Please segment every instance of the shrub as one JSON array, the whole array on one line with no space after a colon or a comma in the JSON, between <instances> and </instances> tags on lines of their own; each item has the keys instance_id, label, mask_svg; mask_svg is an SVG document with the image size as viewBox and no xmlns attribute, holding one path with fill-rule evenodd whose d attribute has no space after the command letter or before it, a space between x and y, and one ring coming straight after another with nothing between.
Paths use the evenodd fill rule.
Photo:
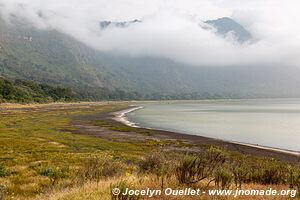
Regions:
<instances>
[{"instance_id":1,"label":"shrub","mask_svg":"<svg viewBox=\"0 0 300 200\"><path fill-rule=\"evenodd\" d=\"M4 165L3 166L0 162L0 177L4 177L8 175L8 172Z\"/></svg>"},{"instance_id":2,"label":"shrub","mask_svg":"<svg viewBox=\"0 0 300 200\"><path fill-rule=\"evenodd\" d=\"M2 185L0 185L0 200L4 200L6 195L6 187Z\"/></svg>"},{"instance_id":3,"label":"shrub","mask_svg":"<svg viewBox=\"0 0 300 200\"><path fill-rule=\"evenodd\" d=\"M242 183L246 183L250 182L250 170L248 165L244 163L247 161L243 160L241 161L236 161L231 163L230 168L231 171L233 175L233 180L235 184L235 186L240 188L242 187Z\"/></svg>"},{"instance_id":4,"label":"shrub","mask_svg":"<svg viewBox=\"0 0 300 200\"><path fill-rule=\"evenodd\" d=\"M300 193L300 170L295 168L291 166L289 166L288 169L288 176L287 183L288 183L290 188L297 188Z\"/></svg>"},{"instance_id":5,"label":"shrub","mask_svg":"<svg viewBox=\"0 0 300 200\"><path fill-rule=\"evenodd\" d=\"M221 188L222 190L227 189L230 187L233 177L232 173L229 171L225 169L220 169L216 171L215 176L215 185L219 188L221 184Z\"/></svg>"},{"instance_id":6,"label":"shrub","mask_svg":"<svg viewBox=\"0 0 300 200\"><path fill-rule=\"evenodd\" d=\"M101 178L104 178L116 176L120 175L125 171L123 166L122 163L115 161L106 157L98 158L100 157L93 157L86 159L83 164L83 167L78 171L77 175L80 179L85 180L94 181L92 180L99 182Z\"/></svg>"},{"instance_id":7,"label":"shrub","mask_svg":"<svg viewBox=\"0 0 300 200\"><path fill-rule=\"evenodd\" d=\"M148 173L155 174L159 181L161 178L161 187L163 190L164 186L164 180L174 174L174 169L172 169L172 164L174 165L176 161L175 159L171 160L168 160L165 154L159 153L155 153L153 154L147 155L144 159L140 161L138 165L139 165L140 172L144 173Z\"/></svg>"},{"instance_id":8,"label":"shrub","mask_svg":"<svg viewBox=\"0 0 300 200\"><path fill-rule=\"evenodd\" d=\"M60 168L51 166L47 166L47 167L42 168L39 170L39 174L43 176L45 176L49 178L52 185L55 185L59 180L60 179L68 177L69 168L67 167Z\"/></svg>"},{"instance_id":9,"label":"shrub","mask_svg":"<svg viewBox=\"0 0 300 200\"><path fill-rule=\"evenodd\" d=\"M286 167L283 165L277 162L267 162L260 166L252 167L251 170L251 178L252 182L254 182L262 184L286 184L288 171Z\"/></svg>"},{"instance_id":10,"label":"shrub","mask_svg":"<svg viewBox=\"0 0 300 200\"><path fill-rule=\"evenodd\" d=\"M138 165L141 172L146 173L150 173L155 174L159 176L162 172L163 165L165 164L166 160L165 156L163 154L155 153L153 154L147 155L144 159L140 161Z\"/></svg>"},{"instance_id":11,"label":"shrub","mask_svg":"<svg viewBox=\"0 0 300 200\"><path fill-rule=\"evenodd\" d=\"M226 157L220 149L211 148L201 154L197 155L188 155L184 156L182 160L180 162L176 170L176 176L179 182L180 183L187 184L191 184L196 183L211 176L218 167L222 165L225 161Z\"/></svg>"}]
</instances>

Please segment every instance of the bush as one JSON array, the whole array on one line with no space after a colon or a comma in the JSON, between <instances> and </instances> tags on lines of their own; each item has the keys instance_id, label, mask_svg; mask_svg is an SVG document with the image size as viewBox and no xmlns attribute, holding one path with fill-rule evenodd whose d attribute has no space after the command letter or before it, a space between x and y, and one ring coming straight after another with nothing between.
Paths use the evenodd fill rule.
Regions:
<instances>
[{"instance_id":1,"label":"bush","mask_svg":"<svg viewBox=\"0 0 300 200\"><path fill-rule=\"evenodd\" d=\"M0 185L0 200L4 200L6 195L6 191L7 193L6 188L6 187L2 185Z\"/></svg>"},{"instance_id":2,"label":"bush","mask_svg":"<svg viewBox=\"0 0 300 200\"><path fill-rule=\"evenodd\" d=\"M196 183L209 177L213 174L215 170L225 162L226 158L226 157L220 149L210 148L210 149L198 155L186 155L180 162L177 168L176 169L176 176L179 182L180 183L187 184L191 184Z\"/></svg>"},{"instance_id":3,"label":"bush","mask_svg":"<svg viewBox=\"0 0 300 200\"><path fill-rule=\"evenodd\" d=\"M107 157L103 157L101 158L97 157L93 157L85 160L83 164L83 167L78 171L77 176L82 180L96 181L99 182L101 178L104 178L116 176L120 175L125 171L123 166L122 163L115 161Z\"/></svg>"},{"instance_id":4,"label":"bush","mask_svg":"<svg viewBox=\"0 0 300 200\"><path fill-rule=\"evenodd\" d=\"M288 169L288 178L287 183L288 183L290 188L293 189L293 188L297 188L300 193L300 170L298 169L293 168L295 167L289 166Z\"/></svg>"},{"instance_id":5,"label":"bush","mask_svg":"<svg viewBox=\"0 0 300 200\"><path fill-rule=\"evenodd\" d=\"M233 176L233 180L235 184L235 186L240 188L242 187L242 183L249 183L250 181L250 169L248 165L247 165L245 160L241 160L233 162L232 162L230 166L230 171L232 172Z\"/></svg>"},{"instance_id":6,"label":"bush","mask_svg":"<svg viewBox=\"0 0 300 200\"><path fill-rule=\"evenodd\" d=\"M171 160L167 159L166 155L161 153L156 153L148 155L147 155L144 159L139 162L139 166L140 172L144 173L148 173L156 175L159 181L161 179L161 186L162 190L164 188L164 184L165 178L168 178L174 174L174 170L172 167L172 165L176 164L176 160Z\"/></svg>"},{"instance_id":7,"label":"bush","mask_svg":"<svg viewBox=\"0 0 300 200\"><path fill-rule=\"evenodd\" d=\"M251 169L252 173L252 178L251 176L252 181L257 183L266 185L267 184L286 184L288 172L288 170L285 166L280 163L276 162L268 162L261 166L254 167Z\"/></svg>"},{"instance_id":8,"label":"bush","mask_svg":"<svg viewBox=\"0 0 300 200\"><path fill-rule=\"evenodd\" d=\"M57 85L41 84L31 81L18 79L14 81L5 79L0 76L0 101L19 102L38 102L61 101L68 101L75 100L75 94L71 88Z\"/></svg>"},{"instance_id":9,"label":"bush","mask_svg":"<svg viewBox=\"0 0 300 200\"><path fill-rule=\"evenodd\" d=\"M46 166L48 167L42 168L39 171L39 173L40 175L45 176L49 178L52 185L55 185L59 180L60 179L68 177L69 168L67 167L60 168L51 166Z\"/></svg>"},{"instance_id":10,"label":"bush","mask_svg":"<svg viewBox=\"0 0 300 200\"><path fill-rule=\"evenodd\" d=\"M229 171L225 169L220 169L216 171L215 176L215 185L219 188L221 184L221 188L222 190L227 189L230 187L233 177L232 173Z\"/></svg>"},{"instance_id":11,"label":"bush","mask_svg":"<svg viewBox=\"0 0 300 200\"><path fill-rule=\"evenodd\" d=\"M139 168L142 173L150 173L155 174L159 176L163 173L164 170L163 169L166 162L166 159L164 155L163 154L155 153L153 154L147 155L144 159L139 162Z\"/></svg>"},{"instance_id":12,"label":"bush","mask_svg":"<svg viewBox=\"0 0 300 200\"><path fill-rule=\"evenodd\" d=\"M4 167L0 162L0 177L4 177L8 175L8 172L6 168L5 169L5 165Z\"/></svg>"}]
</instances>

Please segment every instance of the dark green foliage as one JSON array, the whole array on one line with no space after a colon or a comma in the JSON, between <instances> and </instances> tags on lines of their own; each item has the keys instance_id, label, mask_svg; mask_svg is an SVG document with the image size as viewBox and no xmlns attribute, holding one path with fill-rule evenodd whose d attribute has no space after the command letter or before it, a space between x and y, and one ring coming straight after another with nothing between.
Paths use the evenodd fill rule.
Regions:
<instances>
[{"instance_id":1,"label":"dark green foliage","mask_svg":"<svg viewBox=\"0 0 300 200\"><path fill-rule=\"evenodd\" d=\"M251 172L252 176L251 177L252 181L257 183L264 184L283 184L286 182L287 172L287 167L281 163L274 161L266 163L265 162L263 166L256 166L251 168Z\"/></svg>"},{"instance_id":2,"label":"dark green foliage","mask_svg":"<svg viewBox=\"0 0 300 200\"><path fill-rule=\"evenodd\" d=\"M186 156L181 160L179 165L176 170L176 174L177 178L180 183L189 184L197 183L198 182L207 178L211 176L218 167L222 166L222 164L226 161L226 157L221 150L213 148L210 148L210 149L198 155L188 155Z\"/></svg>"},{"instance_id":3,"label":"dark green foliage","mask_svg":"<svg viewBox=\"0 0 300 200\"><path fill-rule=\"evenodd\" d=\"M79 181L85 181L83 180L94 181L99 182L101 178L106 178L111 177L109 178L122 174L124 170L124 168L121 163L104 156L105 157L92 157L85 160L84 163L83 167L78 170L77 175L80 179Z\"/></svg>"},{"instance_id":4,"label":"dark green foliage","mask_svg":"<svg viewBox=\"0 0 300 200\"><path fill-rule=\"evenodd\" d=\"M141 171L142 172L147 173L160 174L164 164L165 164L166 160L165 156L163 154L155 153L154 154L150 154L145 157L144 159L139 162L139 167Z\"/></svg>"},{"instance_id":5,"label":"dark green foliage","mask_svg":"<svg viewBox=\"0 0 300 200\"><path fill-rule=\"evenodd\" d=\"M221 186L221 189L228 189L230 187L233 177L231 172L225 169L221 169L223 168L219 169L218 169L215 174L215 184L219 189Z\"/></svg>"},{"instance_id":6,"label":"dark green foliage","mask_svg":"<svg viewBox=\"0 0 300 200\"><path fill-rule=\"evenodd\" d=\"M240 160L236 159L238 160L232 162L230 166L230 169L232 173L233 177L233 179L235 186L241 188L243 183L247 183L250 182L250 169L249 165L245 164L247 163L246 160Z\"/></svg>"},{"instance_id":7,"label":"dark green foliage","mask_svg":"<svg viewBox=\"0 0 300 200\"><path fill-rule=\"evenodd\" d=\"M300 190L300 170L294 167L290 166L288 166L288 174L287 185L288 183L290 188L294 188L298 189L299 192ZM298 195L300 195L299 193Z\"/></svg>"},{"instance_id":8,"label":"dark green foliage","mask_svg":"<svg viewBox=\"0 0 300 200\"><path fill-rule=\"evenodd\" d=\"M71 89L66 87L44 84L39 84L33 81L19 80L11 81L0 77L0 102L40 102L63 101L70 101L75 99L75 96Z\"/></svg>"},{"instance_id":9,"label":"dark green foliage","mask_svg":"<svg viewBox=\"0 0 300 200\"><path fill-rule=\"evenodd\" d=\"M41 103L43 102L64 101L62 102L70 101L83 100L87 101L110 100L122 100L139 99L138 94L134 93L127 93L121 90L110 90L102 88L88 88L80 90L79 89L79 93L74 91L69 87L58 85L42 84L32 81L22 80L18 79L13 81L6 79L0 77L0 102L21 102L25 103L32 102L37 102Z\"/></svg>"},{"instance_id":10,"label":"dark green foliage","mask_svg":"<svg viewBox=\"0 0 300 200\"><path fill-rule=\"evenodd\" d=\"M173 175L174 167L172 167L176 164L176 160L172 159L170 153L168 156L163 153L159 153L158 152L151 154L147 155L144 159L139 162L139 168L141 173L146 173L155 174L160 182L161 188L162 190L164 187L165 181L170 177Z\"/></svg>"},{"instance_id":11,"label":"dark green foliage","mask_svg":"<svg viewBox=\"0 0 300 200\"><path fill-rule=\"evenodd\" d=\"M39 173L40 175L45 176L49 178L53 186L54 185L60 180L58 179L60 179L68 177L69 168L67 167L60 168L52 166L48 166L44 168L41 168L39 171Z\"/></svg>"},{"instance_id":12,"label":"dark green foliage","mask_svg":"<svg viewBox=\"0 0 300 200\"><path fill-rule=\"evenodd\" d=\"M8 172L4 165L3 166L0 162L0 177L3 177L8 175Z\"/></svg>"}]
</instances>

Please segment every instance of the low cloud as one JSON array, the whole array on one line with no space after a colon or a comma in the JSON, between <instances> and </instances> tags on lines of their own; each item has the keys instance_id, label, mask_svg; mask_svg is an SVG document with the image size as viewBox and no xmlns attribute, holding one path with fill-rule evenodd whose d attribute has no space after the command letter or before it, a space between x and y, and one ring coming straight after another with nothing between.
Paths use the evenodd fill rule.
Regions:
<instances>
[{"instance_id":1,"label":"low cloud","mask_svg":"<svg viewBox=\"0 0 300 200\"><path fill-rule=\"evenodd\" d=\"M162 57L198 66L214 66L218 67L231 66L250 66L254 65L283 66L300 66L300 28L299 23L300 15L297 9L300 5L300 1L294 0L286 2L279 0L254 1L238 0L225 1L219 0L115 0L110 1L100 0L91 0L87 1L79 0L63 0L56 2L49 0L0 0L0 12L3 18L8 21L14 16L25 20L36 28L43 29L54 29L77 39L100 51L119 53L134 56L149 56ZM231 17L245 27L255 37L253 42L240 44L231 37L224 38L215 34L213 30L205 30L200 25L203 21L227 16ZM103 30L99 28L99 22L104 20L117 21L128 21L140 18L144 23L136 23L124 28L111 27Z\"/></svg>"}]
</instances>

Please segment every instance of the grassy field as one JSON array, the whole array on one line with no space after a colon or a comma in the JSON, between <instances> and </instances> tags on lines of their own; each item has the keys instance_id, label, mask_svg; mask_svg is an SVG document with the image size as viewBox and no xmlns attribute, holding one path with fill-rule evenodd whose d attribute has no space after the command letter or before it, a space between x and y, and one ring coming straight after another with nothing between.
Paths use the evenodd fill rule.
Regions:
<instances>
[{"instance_id":1,"label":"grassy field","mask_svg":"<svg viewBox=\"0 0 300 200\"><path fill-rule=\"evenodd\" d=\"M190 187L205 189L215 188L228 189L242 188L265 189L274 188L299 190L300 184L300 173L299 164L286 163L269 158L260 158L229 151L212 146L199 146L188 144L182 141L166 139L159 139L152 137L155 131L145 131L110 122L105 118L99 119L91 116L99 115L127 108L129 103L77 103L75 104L22 105L5 104L0 106L0 199L104 199L119 200L149 199L145 197L119 197L111 194L111 188L115 187L122 188L127 187L139 189L148 188L162 189L167 187L178 188ZM91 129L97 128L107 134L96 136L83 131L76 132L83 124L75 124L79 121ZM181 197L160 196L151 199L199 199L191 197ZM211 197L211 199L231 199L228 197ZM241 199L254 199L249 197L242 196ZM276 196L277 199L286 199L286 197ZM273 197L264 197L268 199L276 199ZM193 149L192 153L186 149ZM207 199L205 195L200 198Z\"/></svg>"}]
</instances>

